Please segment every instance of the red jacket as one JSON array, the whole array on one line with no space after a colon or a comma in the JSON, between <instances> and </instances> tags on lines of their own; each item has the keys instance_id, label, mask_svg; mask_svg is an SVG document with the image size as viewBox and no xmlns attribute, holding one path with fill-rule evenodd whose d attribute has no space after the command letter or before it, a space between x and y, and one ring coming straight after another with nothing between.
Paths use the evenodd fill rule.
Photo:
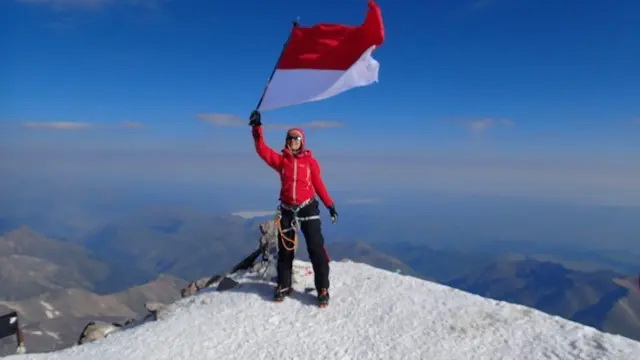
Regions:
<instances>
[{"instance_id":1,"label":"red jacket","mask_svg":"<svg viewBox=\"0 0 640 360\"><path fill-rule=\"evenodd\" d=\"M313 157L312 152L304 147L305 139L304 132L300 129L296 128L302 135L301 149L295 156L285 145L280 154L276 152L265 144L261 125L252 128L252 132L256 150L258 154L266 163L280 174L281 183L280 200L285 203L293 205L298 205L313 197L316 193L320 198L326 207L333 205L333 201L326 189L321 176L321 170L317 160Z\"/></svg>"}]
</instances>

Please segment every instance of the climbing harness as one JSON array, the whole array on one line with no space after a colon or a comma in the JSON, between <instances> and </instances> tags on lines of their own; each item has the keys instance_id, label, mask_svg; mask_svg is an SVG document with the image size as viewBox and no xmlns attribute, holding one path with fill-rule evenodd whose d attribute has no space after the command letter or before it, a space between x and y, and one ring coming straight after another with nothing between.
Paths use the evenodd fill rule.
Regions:
<instances>
[{"instance_id":1,"label":"climbing harness","mask_svg":"<svg viewBox=\"0 0 640 360\"><path fill-rule=\"evenodd\" d=\"M294 251L297 249L298 241L298 233L301 220L302 221L307 221L316 219L320 219L320 215L316 215L305 217L298 217L297 215L300 210L317 199L311 198L301 204L293 207L283 203L278 206L276 214L275 221L281 240L283 247L289 251ZM282 220L282 210L292 211L293 215L293 219L289 228L282 229L281 218ZM285 233L292 231L294 232L292 238L286 236ZM288 247L287 243L291 243L292 245Z\"/></svg>"}]
</instances>

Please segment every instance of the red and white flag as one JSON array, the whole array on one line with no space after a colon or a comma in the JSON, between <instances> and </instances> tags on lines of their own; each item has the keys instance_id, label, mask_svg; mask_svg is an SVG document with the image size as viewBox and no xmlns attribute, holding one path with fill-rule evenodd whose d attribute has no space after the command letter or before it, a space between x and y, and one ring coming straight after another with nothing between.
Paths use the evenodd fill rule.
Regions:
<instances>
[{"instance_id":1,"label":"red and white flag","mask_svg":"<svg viewBox=\"0 0 640 360\"><path fill-rule=\"evenodd\" d=\"M380 9L374 1L369 0L367 13L364 22L359 26L323 23L308 27L295 26L284 49L258 109L262 111L325 99L356 87L366 86L378 81L379 64L372 56L373 51L384 41L384 28Z\"/></svg>"}]
</instances>

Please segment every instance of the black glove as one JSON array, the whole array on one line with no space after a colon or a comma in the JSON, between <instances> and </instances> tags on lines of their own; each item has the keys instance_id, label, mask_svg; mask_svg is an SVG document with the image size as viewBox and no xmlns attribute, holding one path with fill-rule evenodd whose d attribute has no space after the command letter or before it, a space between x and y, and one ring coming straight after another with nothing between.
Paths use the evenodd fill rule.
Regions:
<instances>
[{"instance_id":1,"label":"black glove","mask_svg":"<svg viewBox=\"0 0 640 360\"><path fill-rule=\"evenodd\" d=\"M337 221L338 214L335 208L335 205L331 205L328 209L330 213L331 219L333 224L335 224Z\"/></svg>"},{"instance_id":2,"label":"black glove","mask_svg":"<svg viewBox=\"0 0 640 360\"><path fill-rule=\"evenodd\" d=\"M259 111L257 110L253 110L250 116L250 120L249 125L253 127L257 126L261 126L261 115Z\"/></svg>"}]
</instances>

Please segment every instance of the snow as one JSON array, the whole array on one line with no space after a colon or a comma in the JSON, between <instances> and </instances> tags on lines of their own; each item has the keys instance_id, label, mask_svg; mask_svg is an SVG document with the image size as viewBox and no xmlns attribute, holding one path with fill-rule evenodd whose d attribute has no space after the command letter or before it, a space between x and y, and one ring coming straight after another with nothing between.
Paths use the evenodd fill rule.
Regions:
<instances>
[{"instance_id":1,"label":"snow","mask_svg":"<svg viewBox=\"0 0 640 360\"><path fill-rule=\"evenodd\" d=\"M46 302L42 300L41 299L40 303L45 309L45 313L47 317L47 318L52 319L61 315L59 311L55 310L53 306Z\"/></svg>"},{"instance_id":2,"label":"snow","mask_svg":"<svg viewBox=\"0 0 640 360\"><path fill-rule=\"evenodd\" d=\"M37 330L29 331L31 330L25 330L24 333L29 333L34 335L41 336L46 335L56 339L57 340L61 340L61 339L58 333L45 330L43 334L43 331Z\"/></svg>"},{"instance_id":3,"label":"snow","mask_svg":"<svg viewBox=\"0 0 640 360\"><path fill-rule=\"evenodd\" d=\"M55 332L47 331L46 330L46 334L51 337L55 338L56 340L60 340L59 334Z\"/></svg>"},{"instance_id":4,"label":"snow","mask_svg":"<svg viewBox=\"0 0 640 360\"><path fill-rule=\"evenodd\" d=\"M636 360L640 358L640 343L624 337L610 334L526 307L488 299L442 285L352 262L331 262L331 305L323 310L315 305L315 292L305 293L305 287L313 283L313 275L299 270L294 293L281 304L271 302L273 284L255 275L245 274L236 278L242 285L236 288L220 292L208 289L170 305L162 319L115 333L104 339L51 353L8 356L8 360L107 359L293 359L560 359ZM297 269L310 268L309 263L296 261Z\"/></svg>"}]
</instances>

